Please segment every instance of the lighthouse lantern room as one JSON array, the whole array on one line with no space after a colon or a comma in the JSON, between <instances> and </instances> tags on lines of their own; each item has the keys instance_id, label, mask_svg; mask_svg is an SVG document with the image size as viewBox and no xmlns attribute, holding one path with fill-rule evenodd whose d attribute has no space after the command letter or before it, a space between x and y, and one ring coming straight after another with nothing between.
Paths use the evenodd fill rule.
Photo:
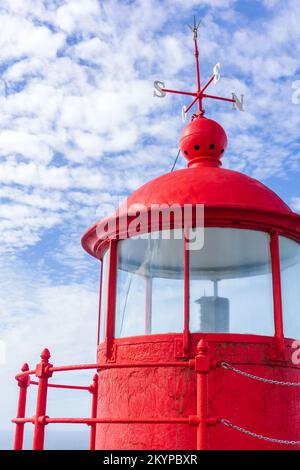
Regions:
<instances>
[{"instance_id":1,"label":"lighthouse lantern room","mask_svg":"<svg viewBox=\"0 0 300 470\"><path fill-rule=\"evenodd\" d=\"M201 87L197 35L198 25L192 27L195 50L197 90L193 93L167 89L162 82L155 82L156 96L164 96L168 93L181 93L192 99L191 104L182 111L185 115L196 104L198 109L183 130L180 139L180 149L187 162L187 167L163 175L147 183L129 196L115 214L95 224L83 235L82 244L87 252L101 261L101 276L96 375L94 380L92 418L83 421L91 426L91 449L268 449L299 448L299 369L294 340L300 337L300 218L272 191L255 179L238 172L221 168L221 161L227 147L227 137L223 128L215 121L204 116L203 99L215 99L231 102L234 107L243 107L235 95L229 99L207 94L207 87L219 78L219 64L215 67L213 76ZM37 435L46 422L60 422L47 417L35 422ZM30 376L24 371L17 376L19 382ZM47 374L55 372L55 367L49 365ZM24 422L20 416L16 428Z\"/></svg>"}]
</instances>

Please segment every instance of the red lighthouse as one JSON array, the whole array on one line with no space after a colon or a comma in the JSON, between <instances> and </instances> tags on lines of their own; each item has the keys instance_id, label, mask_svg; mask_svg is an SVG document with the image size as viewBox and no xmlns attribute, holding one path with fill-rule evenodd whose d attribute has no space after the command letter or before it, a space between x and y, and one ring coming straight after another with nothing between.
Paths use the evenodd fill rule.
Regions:
<instances>
[{"instance_id":1,"label":"red lighthouse","mask_svg":"<svg viewBox=\"0 0 300 470\"><path fill-rule=\"evenodd\" d=\"M56 367L49 363L48 351L43 352L41 363L33 371L25 367L17 377L20 391L15 448L21 448L25 422L32 422L35 427L34 449L42 449L45 425L51 423L87 423L91 428L91 449L106 449L296 449L300 445L299 378L300 362L295 339L300 338L300 296L298 287L300 272L300 218L275 193L259 182L241 173L221 168L221 159L227 147L227 137L223 128L213 120L204 117L203 98L213 98L236 103L235 98L229 99L207 95L206 91L218 72L201 88L198 58L197 29L194 25L197 84L197 92L178 92L159 87L160 93L176 92L191 96L193 100L185 112L198 103L198 110L180 136L180 150L187 160L187 168L165 174L149 182L134 192L112 217L98 222L87 231L82 239L83 249L101 261L101 276L97 360L95 364ZM79 419L48 417L46 408L47 386L58 386L49 381L53 374L64 370L94 368L97 372L91 387L82 387L93 394L92 417ZM26 393L30 383L37 384L39 389L36 416L25 418ZM39 378L37 382L28 379L33 373Z\"/></svg>"}]
</instances>

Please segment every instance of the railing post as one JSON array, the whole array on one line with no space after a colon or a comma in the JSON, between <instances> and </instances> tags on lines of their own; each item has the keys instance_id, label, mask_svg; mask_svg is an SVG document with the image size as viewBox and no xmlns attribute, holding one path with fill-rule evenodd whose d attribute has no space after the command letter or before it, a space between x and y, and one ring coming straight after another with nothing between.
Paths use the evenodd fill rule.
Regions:
<instances>
[{"instance_id":1,"label":"railing post","mask_svg":"<svg viewBox=\"0 0 300 470\"><path fill-rule=\"evenodd\" d=\"M44 446L44 442L46 409L47 402L48 380L52 375L52 372L49 372L49 368L53 365L49 363L50 353L48 349L44 349L41 354L41 361L36 367L36 375L39 379L38 386L38 390L35 419L34 428L33 446L33 450L43 450Z\"/></svg>"},{"instance_id":2,"label":"railing post","mask_svg":"<svg viewBox=\"0 0 300 470\"><path fill-rule=\"evenodd\" d=\"M27 389L29 385L30 381L29 375L25 375L17 378L19 389L19 393L17 413L17 418L24 418L26 409ZM24 427L24 423L16 423L16 426L14 442L14 450L22 450L23 448ZM21 369L22 372L25 372L29 370L29 366L26 362Z\"/></svg>"},{"instance_id":3,"label":"railing post","mask_svg":"<svg viewBox=\"0 0 300 470\"><path fill-rule=\"evenodd\" d=\"M97 416L98 391L98 381L99 379L98 374L95 374L93 378L93 383L89 388L89 390L92 395L92 403L91 414L91 418L96 418ZM90 435L90 450L95 450L96 432L96 423L94 423L89 426L91 426Z\"/></svg>"},{"instance_id":4,"label":"railing post","mask_svg":"<svg viewBox=\"0 0 300 470\"><path fill-rule=\"evenodd\" d=\"M208 415L208 374L210 370L211 366L210 358L208 352L208 343L203 339L199 341L197 348L197 354L195 358L195 370L197 374L197 415L198 419L197 436L197 443L196 450L207 450L207 437Z\"/></svg>"}]
</instances>

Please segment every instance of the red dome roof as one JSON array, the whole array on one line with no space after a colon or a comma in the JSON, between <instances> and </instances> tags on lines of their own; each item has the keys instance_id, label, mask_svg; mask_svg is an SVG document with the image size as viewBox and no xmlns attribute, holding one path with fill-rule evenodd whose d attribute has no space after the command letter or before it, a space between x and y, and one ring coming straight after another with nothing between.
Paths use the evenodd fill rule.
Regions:
<instances>
[{"instance_id":1,"label":"red dome roof","mask_svg":"<svg viewBox=\"0 0 300 470\"><path fill-rule=\"evenodd\" d=\"M212 206L229 206L242 207L252 209L264 210L288 213L292 213L291 209L271 190L258 181L248 176L235 171L214 167L192 167L165 174L147 183L141 187L130 196L127 201L127 207L134 205L143 205L149 207L153 204L202 204ZM120 206L120 213L124 212Z\"/></svg>"},{"instance_id":2,"label":"red dome roof","mask_svg":"<svg viewBox=\"0 0 300 470\"><path fill-rule=\"evenodd\" d=\"M277 222L291 231L300 235L300 216L294 214L291 210L274 192L258 181L250 177L235 171L214 167L195 166L165 174L145 184L128 197L127 201L118 209L116 215L112 215L112 219L145 210L149 210L153 204L166 205L178 204L182 206L186 204L192 205L203 204L207 208L218 209L222 218L223 209L229 208L233 213L230 217L239 220L241 214L252 213L250 218L253 222L258 221L260 226L265 222L275 226ZM105 243L106 235L102 230L111 218L107 218L93 225L82 237L82 246L92 255L101 258L101 250L98 254L98 247L101 240ZM224 212L225 219L229 216ZM262 219L260 213L264 214Z\"/></svg>"}]
</instances>

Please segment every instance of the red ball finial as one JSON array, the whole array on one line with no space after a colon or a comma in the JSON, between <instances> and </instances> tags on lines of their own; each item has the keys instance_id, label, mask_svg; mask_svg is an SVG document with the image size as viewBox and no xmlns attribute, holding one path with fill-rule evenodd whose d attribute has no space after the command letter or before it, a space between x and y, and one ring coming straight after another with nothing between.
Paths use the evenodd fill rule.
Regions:
<instances>
[{"instance_id":1,"label":"red ball finial","mask_svg":"<svg viewBox=\"0 0 300 470\"><path fill-rule=\"evenodd\" d=\"M221 159L227 147L227 137L223 128L214 120L205 118L204 116L198 116L191 121L188 125L184 127L183 131L180 138L180 148L183 154L188 161L188 167L203 166L213 166L217 167L221 166Z\"/></svg>"}]
</instances>

